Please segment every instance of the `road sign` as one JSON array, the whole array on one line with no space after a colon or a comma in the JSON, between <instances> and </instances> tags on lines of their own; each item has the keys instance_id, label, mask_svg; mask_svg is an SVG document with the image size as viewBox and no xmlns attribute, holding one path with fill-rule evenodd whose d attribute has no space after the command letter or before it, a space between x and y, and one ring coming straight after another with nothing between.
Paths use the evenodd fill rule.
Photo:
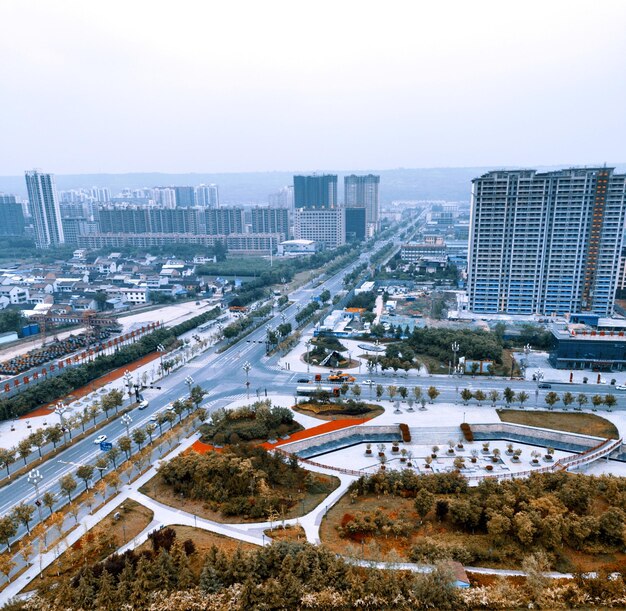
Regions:
<instances>
[{"instance_id":1,"label":"road sign","mask_svg":"<svg viewBox=\"0 0 626 611\"><path fill-rule=\"evenodd\" d=\"M107 442L105 441L100 443L100 447L101 451L108 451L112 449L113 448L113 444L111 442Z\"/></svg>"}]
</instances>

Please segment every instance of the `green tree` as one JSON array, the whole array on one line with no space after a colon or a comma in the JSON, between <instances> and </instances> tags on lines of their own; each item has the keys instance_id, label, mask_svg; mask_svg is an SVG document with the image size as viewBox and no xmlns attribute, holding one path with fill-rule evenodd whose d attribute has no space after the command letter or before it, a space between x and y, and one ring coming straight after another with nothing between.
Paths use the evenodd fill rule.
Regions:
<instances>
[{"instance_id":1,"label":"green tree","mask_svg":"<svg viewBox=\"0 0 626 611\"><path fill-rule=\"evenodd\" d=\"M460 396L464 403L464 405L467 405L470 400L472 399L474 395L470 389L466 388L461 391Z\"/></svg>"},{"instance_id":2,"label":"green tree","mask_svg":"<svg viewBox=\"0 0 626 611\"><path fill-rule=\"evenodd\" d=\"M108 457L106 454L98 457L95 463L95 467L99 472L100 476L100 480L102 480L104 473L109 466L110 462Z\"/></svg>"},{"instance_id":3,"label":"green tree","mask_svg":"<svg viewBox=\"0 0 626 611\"><path fill-rule=\"evenodd\" d=\"M489 399L493 407L495 407L497 402L500 398L500 393L496 390L492 390L488 392Z\"/></svg>"},{"instance_id":4,"label":"green tree","mask_svg":"<svg viewBox=\"0 0 626 611\"><path fill-rule=\"evenodd\" d=\"M592 396L591 400L594 407L596 409L605 402L602 396L598 394L596 394Z\"/></svg>"},{"instance_id":5,"label":"green tree","mask_svg":"<svg viewBox=\"0 0 626 611\"><path fill-rule=\"evenodd\" d=\"M19 441L17 447L17 451L19 455L23 460L25 465L27 464L27 460L26 460L31 453L32 443L28 437Z\"/></svg>"},{"instance_id":6,"label":"green tree","mask_svg":"<svg viewBox=\"0 0 626 611\"><path fill-rule=\"evenodd\" d=\"M54 425L56 426L51 426L46 428L44 434L48 443L52 443L55 449L58 442L60 442L63 437L63 433L59 425Z\"/></svg>"},{"instance_id":7,"label":"green tree","mask_svg":"<svg viewBox=\"0 0 626 611\"><path fill-rule=\"evenodd\" d=\"M404 386L400 386L398 389L398 392L403 400L405 400L407 397L408 393L408 389Z\"/></svg>"},{"instance_id":8,"label":"green tree","mask_svg":"<svg viewBox=\"0 0 626 611\"><path fill-rule=\"evenodd\" d=\"M59 480L59 485L63 493L67 495L70 502L72 501L72 494L77 487L77 482L71 474L67 474Z\"/></svg>"},{"instance_id":9,"label":"green tree","mask_svg":"<svg viewBox=\"0 0 626 611\"><path fill-rule=\"evenodd\" d=\"M378 384L376 387L376 396L377 400L380 400L382 397L384 393L384 388L382 385Z\"/></svg>"},{"instance_id":10,"label":"green tree","mask_svg":"<svg viewBox=\"0 0 626 611\"><path fill-rule=\"evenodd\" d=\"M177 399L172 403L172 407L174 411L178 416L180 423L182 420L182 415L185 409L183 402Z\"/></svg>"},{"instance_id":11,"label":"green tree","mask_svg":"<svg viewBox=\"0 0 626 611\"><path fill-rule=\"evenodd\" d=\"M524 408L523 407L525 402L529 400L529 395L528 393L524 391L520 391L517 395L517 399L520 404L520 407Z\"/></svg>"},{"instance_id":12,"label":"green tree","mask_svg":"<svg viewBox=\"0 0 626 611\"><path fill-rule=\"evenodd\" d=\"M547 393L545 397L545 401L548 406L549 409L552 410L555 404L560 400L558 395L556 392L552 391L548 393Z\"/></svg>"},{"instance_id":13,"label":"green tree","mask_svg":"<svg viewBox=\"0 0 626 611\"><path fill-rule=\"evenodd\" d=\"M567 408L575 401L575 399L574 395L570 392L565 392L563 395L562 400L564 407Z\"/></svg>"},{"instance_id":14,"label":"green tree","mask_svg":"<svg viewBox=\"0 0 626 611\"><path fill-rule=\"evenodd\" d=\"M198 385L196 385L191 388L190 397L197 410L204 397L207 393Z\"/></svg>"},{"instance_id":15,"label":"green tree","mask_svg":"<svg viewBox=\"0 0 626 611\"><path fill-rule=\"evenodd\" d=\"M418 386L414 386L412 390L416 401L419 402L422 397L422 388Z\"/></svg>"},{"instance_id":16,"label":"green tree","mask_svg":"<svg viewBox=\"0 0 626 611\"><path fill-rule=\"evenodd\" d=\"M127 460L130 456L130 454L132 447L132 443L130 437L126 436L121 436L118 441L118 445L121 451L125 453Z\"/></svg>"},{"instance_id":17,"label":"green tree","mask_svg":"<svg viewBox=\"0 0 626 611\"><path fill-rule=\"evenodd\" d=\"M57 499L55 494L47 490L43 495L41 500L43 505L48 509L52 516L54 504L55 506Z\"/></svg>"},{"instance_id":18,"label":"green tree","mask_svg":"<svg viewBox=\"0 0 626 611\"><path fill-rule=\"evenodd\" d=\"M576 398L576 401L581 409L584 405L588 403L588 399L586 395L583 393L579 393Z\"/></svg>"},{"instance_id":19,"label":"green tree","mask_svg":"<svg viewBox=\"0 0 626 611\"><path fill-rule=\"evenodd\" d=\"M0 448L0 468L6 468L7 477L9 474L9 468L11 464L15 463L15 450L11 451L4 448Z\"/></svg>"},{"instance_id":20,"label":"green tree","mask_svg":"<svg viewBox=\"0 0 626 611\"><path fill-rule=\"evenodd\" d=\"M388 392L390 402L393 402L394 398L396 395L398 390L397 386L393 385L391 385L387 387L387 394Z\"/></svg>"},{"instance_id":21,"label":"green tree","mask_svg":"<svg viewBox=\"0 0 626 611\"><path fill-rule=\"evenodd\" d=\"M414 507L420 518L420 523L422 523L427 514L434 508L436 496L424 488L421 488L416 494L414 502Z\"/></svg>"},{"instance_id":22,"label":"green tree","mask_svg":"<svg viewBox=\"0 0 626 611\"><path fill-rule=\"evenodd\" d=\"M10 551L11 548L10 539L16 535L18 528L18 524L14 516L11 513L10 515L0 516L0 540L4 541Z\"/></svg>"},{"instance_id":23,"label":"green tree","mask_svg":"<svg viewBox=\"0 0 626 611\"><path fill-rule=\"evenodd\" d=\"M93 475L95 469L93 465L87 464L83 464L77 468L76 474L78 478L83 480L85 484L85 489L88 490L89 488L88 482L92 479Z\"/></svg>"},{"instance_id":24,"label":"green tree","mask_svg":"<svg viewBox=\"0 0 626 611\"><path fill-rule=\"evenodd\" d=\"M117 460L119 457L121 453L120 449L115 446L114 446L109 450L107 451L106 456L113 464L114 468L117 468Z\"/></svg>"},{"instance_id":25,"label":"green tree","mask_svg":"<svg viewBox=\"0 0 626 611\"><path fill-rule=\"evenodd\" d=\"M140 428L136 428L132 433L132 437L133 441L137 444L140 451L144 442L145 443L147 435L144 430Z\"/></svg>"},{"instance_id":26,"label":"green tree","mask_svg":"<svg viewBox=\"0 0 626 611\"><path fill-rule=\"evenodd\" d=\"M431 405L432 404L440 394L440 391L434 386L430 386L428 389L427 393L430 400Z\"/></svg>"},{"instance_id":27,"label":"green tree","mask_svg":"<svg viewBox=\"0 0 626 611\"><path fill-rule=\"evenodd\" d=\"M503 391L503 396L505 401L507 405L507 407L510 407L511 403L515 400L515 393L510 387L506 387Z\"/></svg>"},{"instance_id":28,"label":"green tree","mask_svg":"<svg viewBox=\"0 0 626 611\"><path fill-rule=\"evenodd\" d=\"M35 507L34 507L23 502L13 508L12 515L15 520L16 521L22 524L26 527L28 533L30 533L30 522L35 511Z\"/></svg>"},{"instance_id":29,"label":"green tree","mask_svg":"<svg viewBox=\"0 0 626 611\"><path fill-rule=\"evenodd\" d=\"M612 410L612 408L616 405L617 401L616 397L612 394L606 394L604 398L604 404L607 406L608 410Z\"/></svg>"},{"instance_id":30,"label":"green tree","mask_svg":"<svg viewBox=\"0 0 626 611\"><path fill-rule=\"evenodd\" d=\"M43 429L38 429L29 436L31 444L37 448L40 459L42 456L41 448L45 445L46 441L44 431Z\"/></svg>"},{"instance_id":31,"label":"green tree","mask_svg":"<svg viewBox=\"0 0 626 611\"><path fill-rule=\"evenodd\" d=\"M485 400L486 398L486 395L482 390L478 389L474 394L474 396L478 404L480 407Z\"/></svg>"}]
</instances>

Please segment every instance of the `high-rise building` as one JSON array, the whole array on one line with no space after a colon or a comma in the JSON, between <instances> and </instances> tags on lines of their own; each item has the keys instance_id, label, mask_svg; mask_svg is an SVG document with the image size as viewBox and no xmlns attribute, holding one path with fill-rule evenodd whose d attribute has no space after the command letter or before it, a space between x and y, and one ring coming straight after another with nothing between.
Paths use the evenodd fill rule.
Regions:
<instances>
[{"instance_id":1,"label":"high-rise building","mask_svg":"<svg viewBox=\"0 0 626 611\"><path fill-rule=\"evenodd\" d=\"M10 195L0 194L0 236L23 236L25 224L23 209L22 205L18 203L15 195Z\"/></svg>"},{"instance_id":2,"label":"high-rise building","mask_svg":"<svg viewBox=\"0 0 626 611\"><path fill-rule=\"evenodd\" d=\"M365 208L359 207L354 207L352 208L345 208L345 221L346 241L349 242L366 240L366 212Z\"/></svg>"},{"instance_id":3,"label":"high-rise building","mask_svg":"<svg viewBox=\"0 0 626 611\"><path fill-rule=\"evenodd\" d=\"M256 207L249 210L251 231L253 233L281 233L289 237L289 211L284 208L266 208Z\"/></svg>"},{"instance_id":4,"label":"high-rise building","mask_svg":"<svg viewBox=\"0 0 626 611\"><path fill-rule=\"evenodd\" d=\"M291 211L294 206L294 189L292 185L282 187L279 191L278 191L269 195L268 200L270 207L277 208L285 208Z\"/></svg>"},{"instance_id":5,"label":"high-rise building","mask_svg":"<svg viewBox=\"0 0 626 611\"><path fill-rule=\"evenodd\" d=\"M534 170L512 171L493 171L473 180L468 272L468 297L470 310L480 313L492 313L558 315L588 311L604 316L612 315L622 242L626 201L626 175L615 174L613 168L585 168L538 173Z\"/></svg>"},{"instance_id":6,"label":"high-rise building","mask_svg":"<svg viewBox=\"0 0 626 611\"><path fill-rule=\"evenodd\" d=\"M296 175L294 178L294 198L295 208L318 209L331 209L337 206L337 175L314 175L310 176Z\"/></svg>"},{"instance_id":7,"label":"high-rise building","mask_svg":"<svg viewBox=\"0 0 626 611\"><path fill-rule=\"evenodd\" d=\"M369 236L373 235L379 229L379 189L380 177L375 175L370 174L361 176L351 175L344 177L344 205L348 208L365 208L366 214L366 223Z\"/></svg>"},{"instance_id":8,"label":"high-rise building","mask_svg":"<svg viewBox=\"0 0 626 611\"><path fill-rule=\"evenodd\" d=\"M160 187L154 189L156 201L157 203L164 207L171 208L176 207L176 194L174 189L166 187Z\"/></svg>"},{"instance_id":9,"label":"high-rise building","mask_svg":"<svg viewBox=\"0 0 626 611\"><path fill-rule=\"evenodd\" d=\"M294 217L294 238L299 239L312 240L316 242L323 243L326 248L335 248L344 244L346 237L346 225L345 208L323 209L295 208Z\"/></svg>"},{"instance_id":10,"label":"high-rise building","mask_svg":"<svg viewBox=\"0 0 626 611\"><path fill-rule=\"evenodd\" d=\"M196 204L203 207L212 208L219 208L219 195L218 186L214 184L206 185L202 184L195 188L196 200Z\"/></svg>"},{"instance_id":11,"label":"high-rise building","mask_svg":"<svg viewBox=\"0 0 626 611\"><path fill-rule=\"evenodd\" d=\"M173 188L175 193L176 205L178 207L192 207L196 205L195 195L195 191L194 187L186 186L177 186Z\"/></svg>"},{"instance_id":12,"label":"high-rise building","mask_svg":"<svg viewBox=\"0 0 626 611\"><path fill-rule=\"evenodd\" d=\"M48 248L64 244L64 236L59 205L54 177L54 175L33 170L25 173L27 187L31 212L33 216L35 229L35 241L37 248Z\"/></svg>"}]
</instances>

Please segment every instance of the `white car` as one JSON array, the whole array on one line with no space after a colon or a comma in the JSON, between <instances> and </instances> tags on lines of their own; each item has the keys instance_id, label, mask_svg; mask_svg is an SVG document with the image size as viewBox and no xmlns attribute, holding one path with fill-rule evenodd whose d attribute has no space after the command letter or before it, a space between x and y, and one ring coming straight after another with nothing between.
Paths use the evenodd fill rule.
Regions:
<instances>
[{"instance_id":1,"label":"white car","mask_svg":"<svg viewBox=\"0 0 626 611\"><path fill-rule=\"evenodd\" d=\"M154 414L150 416L149 421L152 422L157 422L158 420L158 416L155 414Z\"/></svg>"},{"instance_id":2,"label":"white car","mask_svg":"<svg viewBox=\"0 0 626 611\"><path fill-rule=\"evenodd\" d=\"M368 379L363 382L363 384L368 385L372 385L375 383L372 380Z\"/></svg>"},{"instance_id":3,"label":"white car","mask_svg":"<svg viewBox=\"0 0 626 611\"><path fill-rule=\"evenodd\" d=\"M99 444L107 440L107 435L102 434L102 435L97 436L94 440L94 444Z\"/></svg>"},{"instance_id":4,"label":"white car","mask_svg":"<svg viewBox=\"0 0 626 611\"><path fill-rule=\"evenodd\" d=\"M139 403L138 408L140 410L142 410L148 407L149 403L147 400L143 400Z\"/></svg>"},{"instance_id":5,"label":"white car","mask_svg":"<svg viewBox=\"0 0 626 611\"><path fill-rule=\"evenodd\" d=\"M626 385L616 384L615 387L616 390L626 390Z\"/></svg>"}]
</instances>

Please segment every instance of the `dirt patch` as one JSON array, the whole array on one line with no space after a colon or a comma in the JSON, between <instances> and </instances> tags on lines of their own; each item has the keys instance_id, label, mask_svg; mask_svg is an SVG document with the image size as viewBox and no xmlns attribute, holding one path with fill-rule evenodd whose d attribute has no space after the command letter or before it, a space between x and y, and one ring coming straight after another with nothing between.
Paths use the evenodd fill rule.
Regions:
<instances>
[{"instance_id":1,"label":"dirt patch","mask_svg":"<svg viewBox=\"0 0 626 611\"><path fill-rule=\"evenodd\" d=\"M607 439L619 439L619 434L614 424L604 418L594 414L582 413L569 413L549 411L520 411L503 409L497 411L501 421L542 428L600 437Z\"/></svg>"},{"instance_id":2,"label":"dirt patch","mask_svg":"<svg viewBox=\"0 0 626 611\"><path fill-rule=\"evenodd\" d=\"M273 529L268 529L264 531L264 534L275 541L295 541L302 542L306 541L306 534L303 528L299 525L296 526L292 525L287 525L284 527L277 527Z\"/></svg>"},{"instance_id":3,"label":"dirt patch","mask_svg":"<svg viewBox=\"0 0 626 611\"><path fill-rule=\"evenodd\" d=\"M269 450L284 444L312 437L325 433L330 432L357 425L367 422L368 419L358 418L353 419L338 419L326 422L317 426L297 432L285 440L281 440L274 444L266 443L262 444L263 447Z\"/></svg>"},{"instance_id":4,"label":"dirt patch","mask_svg":"<svg viewBox=\"0 0 626 611\"><path fill-rule=\"evenodd\" d=\"M291 407L296 412L322 420L333 421L345 419L364 421L377 417L384 412L384 408L379 405L373 404L368 404L368 411L354 415L349 414L341 405L332 403L328 404L318 404L300 403Z\"/></svg>"},{"instance_id":5,"label":"dirt patch","mask_svg":"<svg viewBox=\"0 0 626 611\"><path fill-rule=\"evenodd\" d=\"M209 502L182 497L174 492L171 486L166 485L159 473L140 488L140 492L159 502L215 522L231 524L242 523L251 523L259 521L258 519L247 519L241 516L225 516L220 512L215 510ZM310 472L313 479L312 491L301 493L296 490L291 491L296 502L291 508L285 508L284 512L279 514L279 519L289 519L299 517L308 513L316 507L333 491L340 485L340 480L333 476ZM319 492L315 490L324 490Z\"/></svg>"},{"instance_id":6,"label":"dirt patch","mask_svg":"<svg viewBox=\"0 0 626 611\"><path fill-rule=\"evenodd\" d=\"M139 534L149 525L153 518L153 512L144 506L132 500L128 499L117 508L110 513L93 528L76 542L49 566L44 570L44 578L56 582L60 576L73 574L81 564L97 562L103 559ZM116 520L113 515L120 513L120 518Z\"/></svg>"}]
</instances>

